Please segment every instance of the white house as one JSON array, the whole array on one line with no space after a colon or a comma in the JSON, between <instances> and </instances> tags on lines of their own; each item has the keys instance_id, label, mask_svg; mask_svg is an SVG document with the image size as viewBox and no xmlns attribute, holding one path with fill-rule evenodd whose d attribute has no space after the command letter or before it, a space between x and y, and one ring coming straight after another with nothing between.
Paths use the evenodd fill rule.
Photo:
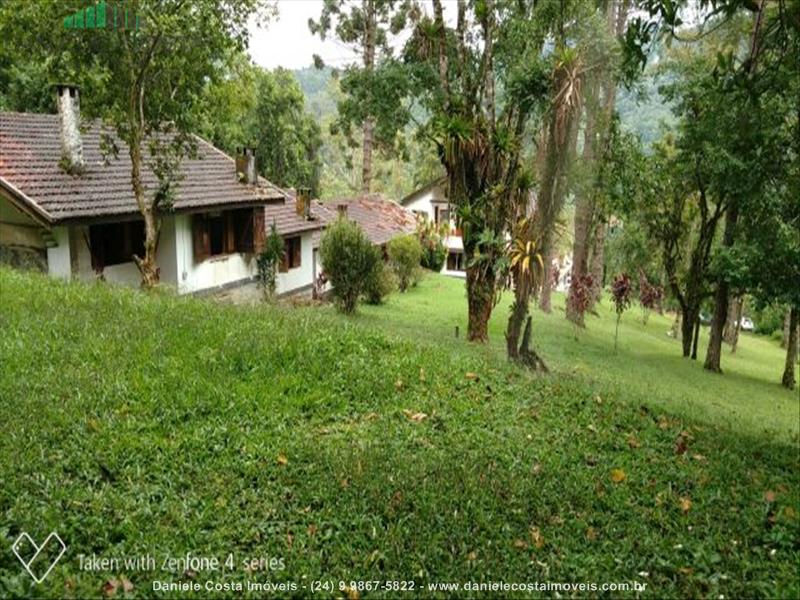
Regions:
<instances>
[{"instance_id":1,"label":"white house","mask_svg":"<svg viewBox=\"0 0 800 600\"><path fill-rule=\"evenodd\" d=\"M460 229L457 228L452 205L448 202L446 177L442 177L412 192L402 199L400 204L416 215L433 222L437 225L446 224L446 234L445 243L448 253L442 272L446 274L461 277L465 276L466 265Z\"/></svg>"},{"instance_id":2,"label":"white house","mask_svg":"<svg viewBox=\"0 0 800 600\"><path fill-rule=\"evenodd\" d=\"M144 227L131 188L128 148L118 139L118 158L104 156L101 150L102 135L111 135L97 123L80 123L78 90L70 86L58 86L59 115L0 112L0 250L6 260L32 262L55 277L90 280L100 278L108 282L135 285L141 280L132 256L143 252ZM312 234L324 224L293 197L256 174L254 152L247 149L235 160L201 138L195 138L198 154L181 162L180 180L172 210L162 218L157 257L161 281L183 294L214 291L253 283L257 270L255 258L273 222L285 241L286 252L277 281L279 295L311 290L313 274ZM151 194L158 179L146 168L143 184Z\"/></svg>"}]
</instances>

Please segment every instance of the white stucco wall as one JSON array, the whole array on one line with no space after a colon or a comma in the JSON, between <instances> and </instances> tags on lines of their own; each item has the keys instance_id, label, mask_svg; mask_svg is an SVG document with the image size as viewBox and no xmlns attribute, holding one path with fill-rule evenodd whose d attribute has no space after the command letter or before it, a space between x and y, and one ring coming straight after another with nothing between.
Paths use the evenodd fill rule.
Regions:
<instances>
[{"instance_id":1,"label":"white stucco wall","mask_svg":"<svg viewBox=\"0 0 800 600\"><path fill-rule=\"evenodd\" d=\"M245 255L237 253L211 257L199 262L195 262L194 256L192 232L192 215L181 214L175 216L175 235L176 273L178 280L178 293L190 293L230 284L251 278L256 274L255 258L251 255Z\"/></svg>"},{"instance_id":2,"label":"white stucco wall","mask_svg":"<svg viewBox=\"0 0 800 600\"><path fill-rule=\"evenodd\" d=\"M309 232L300 234L301 240L301 265L284 273L279 273L277 280L277 294L286 294L311 285L314 280L312 248L312 234Z\"/></svg>"},{"instance_id":3,"label":"white stucco wall","mask_svg":"<svg viewBox=\"0 0 800 600\"><path fill-rule=\"evenodd\" d=\"M182 294L197 292L254 280L257 273L256 261L254 255L237 253L212 257L195 263L190 215L179 215L163 217L157 257L162 284L173 286ZM59 226L52 229L57 246L47 249L48 268L50 275L66 279L73 278L89 281L99 278L92 268L90 252L85 240L88 233L88 226ZM301 233L301 265L277 276L277 294L286 294L311 286L314 280L312 249L312 233ZM106 266L103 271L103 278L109 283L138 286L142 278L134 262L128 262L116 265Z\"/></svg>"},{"instance_id":4,"label":"white stucco wall","mask_svg":"<svg viewBox=\"0 0 800 600\"><path fill-rule=\"evenodd\" d=\"M165 285L176 286L175 231L175 217L171 216L163 216L157 256L157 263L161 269L160 274L161 283ZM72 249L77 255L73 258L74 268L73 277L85 281L95 280L99 277L92 267L91 254L86 243L88 235L89 226L72 226ZM104 280L109 283L133 286L138 286L141 282L141 275L136 264L132 261L104 267L102 275Z\"/></svg>"},{"instance_id":5,"label":"white stucco wall","mask_svg":"<svg viewBox=\"0 0 800 600\"><path fill-rule=\"evenodd\" d=\"M424 192L414 199L404 204L404 207L416 213L424 213L432 223L435 219L435 211L434 207L435 191L435 187ZM463 242L461 236L451 235L449 233L444 242L449 251L463 251ZM456 225L455 220L451 218L449 221L449 230L456 230ZM446 207L444 203L438 202L439 207ZM446 272L446 264L442 271Z\"/></svg>"},{"instance_id":6,"label":"white stucco wall","mask_svg":"<svg viewBox=\"0 0 800 600\"><path fill-rule=\"evenodd\" d=\"M179 293L190 293L254 279L257 273L257 265L254 255L238 253L212 257L197 263L194 258L191 219L191 215L176 215L175 220L174 250L176 257L176 275ZM312 268L312 241L310 232L301 235L301 266L286 273L279 273L277 280L277 294L285 294L310 285L313 281Z\"/></svg>"},{"instance_id":7,"label":"white stucco wall","mask_svg":"<svg viewBox=\"0 0 800 600\"><path fill-rule=\"evenodd\" d=\"M71 275L71 257L69 239L69 228L65 226L60 226L52 229L53 238L57 244L56 246L47 248L47 253L48 271L51 276L63 279L70 279Z\"/></svg>"}]
</instances>

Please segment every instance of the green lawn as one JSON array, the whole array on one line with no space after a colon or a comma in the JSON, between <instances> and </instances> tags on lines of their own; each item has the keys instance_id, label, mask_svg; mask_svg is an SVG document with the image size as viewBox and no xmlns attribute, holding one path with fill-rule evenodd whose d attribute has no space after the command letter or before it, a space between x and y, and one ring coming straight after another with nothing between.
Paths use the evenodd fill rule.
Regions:
<instances>
[{"instance_id":1,"label":"green lawn","mask_svg":"<svg viewBox=\"0 0 800 600\"><path fill-rule=\"evenodd\" d=\"M559 373L573 372L612 390L616 394L638 404L645 403L701 420L715 427L756 435L776 436L797 441L800 424L800 404L797 391L786 390L780 384L786 354L777 341L742 333L736 355L724 346L722 376L703 371L708 329L702 327L698 361L683 360L679 341L667 336L671 323L671 317L650 314L647 326L643 325L641 310L636 304L624 314L620 325L618 353L614 355L613 344L616 315L609 300L599 307L597 316L587 315L587 327L576 342L574 326L565 319L563 295L554 294L552 315L534 309L534 343L550 367ZM356 321L415 339L426 339L446 344L456 349L462 346L466 327L466 298L463 280L432 274L407 294L393 294L382 307L364 306ZM510 292L499 302L490 322L491 346L485 351L499 359L505 352L504 334L511 298ZM455 326L459 326L462 341L455 341Z\"/></svg>"},{"instance_id":2,"label":"green lawn","mask_svg":"<svg viewBox=\"0 0 800 600\"><path fill-rule=\"evenodd\" d=\"M152 581L243 584L257 582L300 586L277 597L308 595L313 581L414 580L415 597L509 597L509 593L432 593L426 589L431 582L636 582L647 585L644 597L796 597L800 591L798 529L800 478L797 441L789 439L798 405L771 383L780 367L767 360L770 349L744 340L736 372L714 379L663 351L677 346L662 340L665 324L656 320L644 331L625 323L619 357L610 356L610 342L594 321L578 345L555 315L541 322L537 337L556 374L537 378L507 365L495 346L476 348L448 339L462 312L459 286L436 276L385 306L365 309L351 321L324 309L252 308L55 281L0 268L0 546L0 597L98 597L108 579L129 580L134 587L115 596L161 597L266 596L255 592L154 593ZM23 530L39 541L56 530L69 548L43 584L35 585L8 549ZM120 568L81 570L80 555L109 559L144 554L155 556L156 571ZM729 428L713 422L727 402L745 406L744 396L733 398L737 382L759 392L752 400L775 408L741 409ZM161 569L164 558L188 554L221 560L222 570ZM243 569L245 559L274 559L271 569ZM634 334L652 356L643 364L634 351ZM756 420L767 420L785 435L764 434ZM745 359L752 353L765 363L745 372ZM710 389L692 381L724 386L715 401ZM386 589L360 597L403 597ZM650 379L649 385L633 383L637 371ZM571 356L582 357L578 373L572 373ZM322 592L317 597L342 597L342 592ZM671 366L658 373L654 361Z\"/></svg>"}]
</instances>

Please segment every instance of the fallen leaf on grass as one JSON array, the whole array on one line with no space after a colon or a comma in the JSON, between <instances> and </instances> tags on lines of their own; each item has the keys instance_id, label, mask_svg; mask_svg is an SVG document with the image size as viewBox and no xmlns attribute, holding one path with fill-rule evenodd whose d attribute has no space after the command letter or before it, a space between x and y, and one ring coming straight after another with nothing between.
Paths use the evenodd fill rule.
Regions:
<instances>
[{"instance_id":1,"label":"fallen leaf on grass","mask_svg":"<svg viewBox=\"0 0 800 600\"><path fill-rule=\"evenodd\" d=\"M697 461L702 462L707 462L708 459L703 455L701 454L693 454L692 458Z\"/></svg>"},{"instance_id":2,"label":"fallen leaf on grass","mask_svg":"<svg viewBox=\"0 0 800 600\"><path fill-rule=\"evenodd\" d=\"M344 591L346 596L349 600L359 600L360 596L360 595L357 589L349 587L345 587Z\"/></svg>"},{"instance_id":3,"label":"fallen leaf on grass","mask_svg":"<svg viewBox=\"0 0 800 600\"><path fill-rule=\"evenodd\" d=\"M771 503L775 502L776 498L776 492L772 490L767 490L764 494L764 499L766 502Z\"/></svg>"},{"instance_id":4,"label":"fallen leaf on grass","mask_svg":"<svg viewBox=\"0 0 800 600\"><path fill-rule=\"evenodd\" d=\"M277 457L276 461L279 465L284 466L288 464L288 459L286 455L282 453L277 456Z\"/></svg>"},{"instance_id":5,"label":"fallen leaf on grass","mask_svg":"<svg viewBox=\"0 0 800 600\"><path fill-rule=\"evenodd\" d=\"M104 596L111 597L115 595L120 583L117 579L109 579L101 585L101 590Z\"/></svg>"},{"instance_id":6,"label":"fallen leaf on grass","mask_svg":"<svg viewBox=\"0 0 800 600\"><path fill-rule=\"evenodd\" d=\"M613 469L610 476L611 480L615 483L619 483L623 482L626 478L625 472L621 469Z\"/></svg>"},{"instance_id":7,"label":"fallen leaf on grass","mask_svg":"<svg viewBox=\"0 0 800 600\"><path fill-rule=\"evenodd\" d=\"M681 431L676 439L674 447L674 452L677 454L684 454L687 452L689 443L692 437L686 430Z\"/></svg>"},{"instance_id":8,"label":"fallen leaf on grass","mask_svg":"<svg viewBox=\"0 0 800 600\"><path fill-rule=\"evenodd\" d=\"M540 549L544 546L545 542L544 538L540 531L538 527L533 527L530 531L530 535L533 543L536 548Z\"/></svg>"},{"instance_id":9,"label":"fallen leaf on grass","mask_svg":"<svg viewBox=\"0 0 800 600\"><path fill-rule=\"evenodd\" d=\"M476 382L479 378L478 374L473 372L466 372L465 374L465 378L469 380L476 380Z\"/></svg>"},{"instance_id":10,"label":"fallen leaf on grass","mask_svg":"<svg viewBox=\"0 0 800 600\"><path fill-rule=\"evenodd\" d=\"M627 436L627 442L630 448L633 449L639 448L641 444L637 437L635 435L631 434Z\"/></svg>"},{"instance_id":11,"label":"fallen leaf on grass","mask_svg":"<svg viewBox=\"0 0 800 600\"><path fill-rule=\"evenodd\" d=\"M597 539L598 537L598 533L596 529L592 526L588 527L586 531L585 536L588 540L593 541Z\"/></svg>"},{"instance_id":12,"label":"fallen leaf on grass","mask_svg":"<svg viewBox=\"0 0 800 600\"><path fill-rule=\"evenodd\" d=\"M403 381L401 379L397 379L394 384L395 387L398 391L402 389L404 384L403 385Z\"/></svg>"},{"instance_id":13,"label":"fallen leaf on grass","mask_svg":"<svg viewBox=\"0 0 800 600\"><path fill-rule=\"evenodd\" d=\"M688 513L692 506L692 500L687 497L682 497L680 500L680 507L683 513Z\"/></svg>"},{"instance_id":14,"label":"fallen leaf on grass","mask_svg":"<svg viewBox=\"0 0 800 600\"><path fill-rule=\"evenodd\" d=\"M406 409L402 413L410 420L416 422L421 422L429 416L425 413L421 412L414 412L410 410Z\"/></svg>"},{"instance_id":15,"label":"fallen leaf on grass","mask_svg":"<svg viewBox=\"0 0 800 600\"><path fill-rule=\"evenodd\" d=\"M694 569L689 567L682 567L678 569L678 572L683 575L691 575L694 571Z\"/></svg>"},{"instance_id":16,"label":"fallen leaf on grass","mask_svg":"<svg viewBox=\"0 0 800 600\"><path fill-rule=\"evenodd\" d=\"M525 541L521 539L516 539L513 544L515 548L524 550L528 548L528 543Z\"/></svg>"},{"instance_id":17,"label":"fallen leaf on grass","mask_svg":"<svg viewBox=\"0 0 800 600\"><path fill-rule=\"evenodd\" d=\"M309 525L307 530L309 535L313 537L317 533L318 529L318 527L314 524L310 524L312 525Z\"/></svg>"},{"instance_id":18,"label":"fallen leaf on grass","mask_svg":"<svg viewBox=\"0 0 800 600\"><path fill-rule=\"evenodd\" d=\"M420 383L421 382L425 382L426 378L425 373L425 371L423 367L420 367L419 376Z\"/></svg>"},{"instance_id":19,"label":"fallen leaf on grass","mask_svg":"<svg viewBox=\"0 0 800 600\"><path fill-rule=\"evenodd\" d=\"M467 556L468 561L473 562L477 559L477 552L475 551L471 551Z\"/></svg>"}]
</instances>

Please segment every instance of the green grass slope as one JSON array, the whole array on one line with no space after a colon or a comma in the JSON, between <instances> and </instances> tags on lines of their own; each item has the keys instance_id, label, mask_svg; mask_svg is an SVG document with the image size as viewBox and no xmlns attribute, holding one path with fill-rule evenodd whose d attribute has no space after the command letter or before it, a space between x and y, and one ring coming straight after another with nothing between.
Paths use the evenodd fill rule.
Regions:
<instances>
[{"instance_id":1,"label":"green grass slope","mask_svg":"<svg viewBox=\"0 0 800 600\"><path fill-rule=\"evenodd\" d=\"M449 596L426 590L431 582L646 582L645 597L797 597L798 525L800 475L796 445L750 432L739 434L624 395L625 389L567 371L541 379L509 367L489 349L476 351L408 339L363 327L366 313L354 324L316 311L222 306L200 300L158 297L96 285L65 284L0 268L0 546L0 596L98 597L107 579L130 580L129 597L177 596L152 591L153 580L225 583L269 582L298 585L356 580L414 581L414 597ZM39 541L56 530L69 548L43 584L35 586L8 549L23 530ZM80 554L107 558L151 554L158 570L81 571ZM187 554L220 559L224 570L185 574L181 568L161 570L163 557ZM284 568L244 569L244 560L277 558ZM238 596L243 594L202 590L181 597ZM361 597L398 597L399 593L383 589ZM510 596L457 592L450 596ZM308 595L311 589L299 587L292 595Z\"/></svg>"},{"instance_id":2,"label":"green grass slope","mask_svg":"<svg viewBox=\"0 0 800 600\"><path fill-rule=\"evenodd\" d=\"M699 361L682 359L680 342L668 336L671 318L652 313L645 327L638 304L633 306L623 315L619 331L619 346L616 355L613 348L616 315L609 300L599 307L597 316L586 315L587 328L575 339L575 328L565 319L563 294L554 294L551 315L534 310L534 344L551 367L559 371L584 375L588 381L607 386L629 401L657 406L702 420L715 427L766 437L775 436L797 442L800 425L800 399L798 392L785 389L780 384L786 354L776 341L742 332L736 355L724 347L722 361L723 375L711 374L702 368L707 342L708 328L701 328ZM463 280L430 274L408 294L392 294L384 306L365 306L354 321L408 337L435 340L456 349L463 346L463 337L466 331L466 298ZM491 345L483 351L501 360L505 351L504 333L512 297L507 292L498 304L490 322ZM462 340L455 341L455 326L459 326Z\"/></svg>"}]
</instances>

